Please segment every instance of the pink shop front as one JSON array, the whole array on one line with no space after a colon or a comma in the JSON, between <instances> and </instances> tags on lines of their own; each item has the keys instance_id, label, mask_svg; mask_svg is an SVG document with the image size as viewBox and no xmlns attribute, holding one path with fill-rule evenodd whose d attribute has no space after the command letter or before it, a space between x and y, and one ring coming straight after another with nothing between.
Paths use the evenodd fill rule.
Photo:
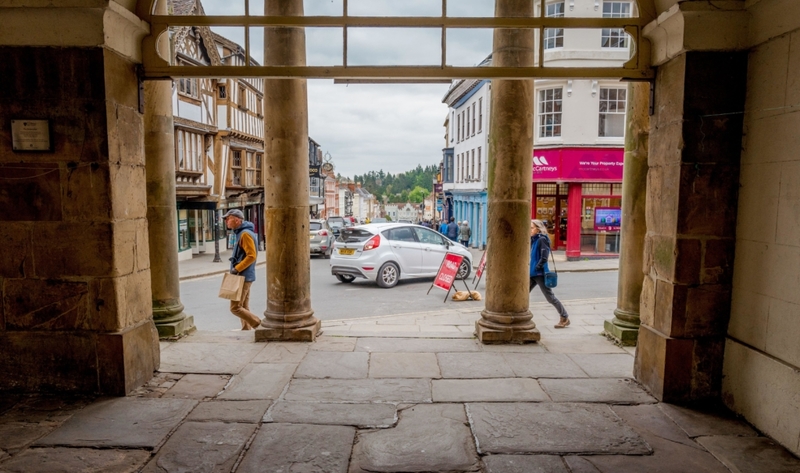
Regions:
<instances>
[{"instance_id":1,"label":"pink shop front","mask_svg":"<svg viewBox=\"0 0 800 473\"><path fill-rule=\"evenodd\" d=\"M614 257L618 257L620 245L621 202L624 149L620 148L548 148L534 150L532 174L533 188L531 217L544 221L548 228L554 249L565 250L568 260Z\"/></svg>"}]
</instances>

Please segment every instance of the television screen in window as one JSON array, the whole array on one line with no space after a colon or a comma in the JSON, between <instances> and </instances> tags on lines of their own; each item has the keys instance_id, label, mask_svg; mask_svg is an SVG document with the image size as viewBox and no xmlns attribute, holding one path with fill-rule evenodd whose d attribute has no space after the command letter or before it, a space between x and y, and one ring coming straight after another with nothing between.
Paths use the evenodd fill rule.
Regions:
<instances>
[{"instance_id":1,"label":"television screen in window","mask_svg":"<svg viewBox=\"0 0 800 473\"><path fill-rule=\"evenodd\" d=\"M621 217L621 208L612 208L596 207L595 212L594 231L616 232L620 231Z\"/></svg>"}]
</instances>

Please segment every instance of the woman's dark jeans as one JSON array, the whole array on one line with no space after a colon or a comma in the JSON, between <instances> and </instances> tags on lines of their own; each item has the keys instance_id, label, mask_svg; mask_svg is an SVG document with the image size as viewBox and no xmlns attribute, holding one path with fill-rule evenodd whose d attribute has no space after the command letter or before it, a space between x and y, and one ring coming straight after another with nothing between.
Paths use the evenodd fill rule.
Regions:
<instances>
[{"instance_id":1,"label":"woman's dark jeans","mask_svg":"<svg viewBox=\"0 0 800 473\"><path fill-rule=\"evenodd\" d=\"M547 301L549 303L555 307L561 317L567 318L568 314L562 303L557 298L554 294L551 288L546 287L544 281L544 275L539 276L534 276L530 277L530 281L529 292L531 292L534 287L538 285L540 289Z\"/></svg>"}]
</instances>

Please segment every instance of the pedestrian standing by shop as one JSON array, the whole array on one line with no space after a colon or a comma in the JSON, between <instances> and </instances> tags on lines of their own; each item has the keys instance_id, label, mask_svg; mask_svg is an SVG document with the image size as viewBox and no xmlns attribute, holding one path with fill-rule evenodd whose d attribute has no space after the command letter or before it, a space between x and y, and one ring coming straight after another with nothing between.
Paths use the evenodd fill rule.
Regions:
<instances>
[{"instance_id":1,"label":"pedestrian standing by shop","mask_svg":"<svg viewBox=\"0 0 800 473\"><path fill-rule=\"evenodd\" d=\"M459 237L460 243L466 247L468 247L471 236L471 229L469 225L468 221L464 220L461 224L459 230Z\"/></svg>"},{"instance_id":2,"label":"pedestrian standing by shop","mask_svg":"<svg viewBox=\"0 0 800 473\"><path fill-rule=\"evenodd\" d=\"M240 301L231 301L230 312L241 319L242 330L251 330L257 328L260 324L261 320L249 310L249 300L251 284L256 280L255 265L257 258L257 253L255 244L256 238L254 231L254 226L250 221L245 221L243 213L237 209L231 209L223 217L227 228L233 230L234 236L233 255L230 259L231 263L230 273L244 276L245 281Z\"/></svg>"},{"instance_id":3,"label":"pedestrian standing by shop","mask_svg":"<svg viewBox=\"0 0 800 473\"><path fill-rule=\"evenodd\" d=\"M566 328L570 323L567 312L563 305L556 297L551 288L546 287L545 282L545 274L549 272L549 268L547 262L551 252L550 243L545 224L540 220L531 220L530 286L529 284L529 293L537 284L541 291L549 303L554 306L560 315L560 319L554 328Z\"/></svg>"},{"instance_id":4,"label":"pedestrian standing by shop","mask_svg":"<svg viewBox=\"0 0 800 473\"><path fill-rule=\"evenodd\" d=\"M459 231L459 223L454 222L454 217L450 217L450 221L447 227L447 231L446 235L452 242L457 242Z\"/></svg>"}]
</instances>

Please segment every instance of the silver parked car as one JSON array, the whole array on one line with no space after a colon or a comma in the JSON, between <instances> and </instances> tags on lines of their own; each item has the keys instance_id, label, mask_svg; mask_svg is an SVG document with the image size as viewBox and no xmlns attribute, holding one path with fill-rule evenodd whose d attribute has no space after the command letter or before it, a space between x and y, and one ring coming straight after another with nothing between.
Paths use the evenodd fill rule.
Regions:
<instances>
[{"instance_id":1,"label":"silver parked car","mask_svg":"<svg viewBox=\"0 0 800 473\"><path fill-rule=\"evenodd\" d=\"M344 229L335 243L330 262L332 274L342 283L350 283L358 277L376 281L379 286L386 288L394 287L401 278L435 277L446 253L455 253L464 257L458 272L458 278L465 279L469 276L472 268L471 253L463 246L447 239L437 232L419 225L395 223L373 223Z\"/></svg>"},{"instance_id":2,"label":"silver parked car","mask_svg":"<svg viewBox=\"0 0 800 473\"><path fill-rule=\"evenodd\" d=\"M310 240L310 254L319 254L329 259L333 250L333 245L335 238L333 231L326 221L322 220L310 220L309 232Z\"/></svg>"}]
</instances>

